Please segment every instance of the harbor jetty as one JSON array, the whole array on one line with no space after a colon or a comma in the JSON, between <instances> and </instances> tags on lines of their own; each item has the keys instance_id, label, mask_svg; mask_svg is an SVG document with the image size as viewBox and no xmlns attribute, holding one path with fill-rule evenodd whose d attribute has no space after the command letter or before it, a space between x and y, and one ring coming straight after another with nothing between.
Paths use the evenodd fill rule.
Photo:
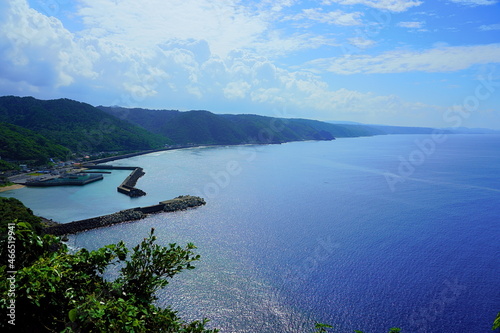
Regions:
<instances>
[{"instance_id":1,"label":"harbor jetty","mask_svg":"<svg viewBox=\"0 0 500 333\"><path fill-rule=\"evenodd\" d=\"M73 234L84 231L109 226L120 223L128 222L142 219L151 214L166 212L172 212L184 210L201 206L206 204L205 200L199 197L186 195L169 200L159 202L159 204L145 207L140 207L123 210L112 214L61 224L53 225L43 229L46 234L61 235Z\"/></svg>"},{"instance_id":2,"label":"harbor jetty","mask_svg":"<svg viewBox=\"0 0 500 333\"><path fill-rule=\"evenodd\" d=\"M117 187L117 191L131 197L138 197L146 195L144 191L135 187L139 178L146 174L141 167L118 166L108 165L104 165L86 164L82 166L88 169L109 170L132 170L131 174Z\"/></svg>"}]
</instances>

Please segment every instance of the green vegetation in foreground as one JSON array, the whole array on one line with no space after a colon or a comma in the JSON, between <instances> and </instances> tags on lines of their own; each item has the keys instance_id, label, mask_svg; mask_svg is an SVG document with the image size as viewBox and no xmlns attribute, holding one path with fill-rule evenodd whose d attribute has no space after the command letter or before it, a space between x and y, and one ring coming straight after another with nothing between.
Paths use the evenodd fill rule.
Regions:
<instances>
[{"instance_id":1,"label":"green vegetation in foreground","mask_svg":"<svg viewBox=\"0 0 500 333\"><path fill-rule=\"evenodd\" d=\"M3 234L0 251L1 258L0 285L0 292L4 301L0 305L4 314L9 313L8 305L15 299L15 315L0 321L0 326L4 329L15 323L15 327L18 332L156 332L210 333L218 330L204 328L208 320L185 322L170 308L162 309L153 304L156 299L155 292L168 284L169 279L185 269L193 269L192 263L200 258L194 254L195 245L189 244L183 248L174 244L164 247L155 243L154 229L142 242L130 251L123 242L106 246L95 251L82 249L73 254L69 252L67 246L54 236L37 233L31 224L23 222L15 223L1 223L8 232ZM111 281L103 278L104 273L111 265L122 265L117 278ZM8 257L8 236L15 239L15 256ZM15 277L15 288L11 288L10 277ZM12 270L17 270L16 275L7 272Z\"/></svg>"},{"instance_id":2,"label":"green vegetation in foreground","mask_svg":"<svg viewBox=\"0 0 500 333\"><path fill-rule=\"evenodd\" d=\"M18 200L13 198L0 198L0 292L2 299L0 306L5 317L0 322L2 330L15 326L17 332L124 332L217 333L217 329L206 329L207 319L187 323L170 308L161 309L154 304L156 299L155 292L169 284L170 279L182 271L194 269L193 263L201 257L193 252L196 247L191 243L183 247L173 244L162 246L157 244L153 229L141 243L130 250L122 242L105 246L95 251L81 250L72 253L56 236L44 234L41 230L40 218L36 216ZM104 279L103 275L113 264L122 267L114 280ZM333 326L317 323L313 333L325 333ZM15 315L9 316L11 300L15 301ZM500 312L492 328L500 327ZM399 328L390 328L389 333L401 333ZM15 241L15 253L11 249L9 241ZM8 271L18 271L15 275Z\"/></svg>"},{"instance_id":3,"label":"green vegetation in foreground","mask_svg":"<svg viewBox=\"0 0 500 333\"><path fill-rule=\"evenodd\" d=\"M162 309L152 304L156 299L154 292L167 285L170 278L185 269L193 269L192 262L200 258L192 252L196 248L192 244L182 247L172 244L166 247L155 244L154 230L138 245L129 251L123 242L106 246L95 251L81 250L72 254L65 245L52 235L37 235L28 223L21 222L10 228L15 235L16 245L16 257L23 257L22 264L15 275L15 319L16 330L23 332L197 332L218 332L204 328L207 320L190 322L185 322L170 308ZM1 289L3 299L9 300L9 276L6 266L2 266ZM122 265L118 277L111 281L104 279L103 274L108 267L117 264ZM18 260L3 262L2 265L19 264ZM8 257L2 246L2 259ZM6 327L12 323L2 321L2 327ZM2 303L2 310L7 311L6 303Z\"/></svg>"},{"instance_id":4,"label":"green vegetation in foreground","mask_svg":"<svg viewBox=\"0 0 500 333\"><path fill-rule=\"evenodd\" d=\"M326 333L329 331L326 329L330 328L333 328L333 326L325 324L318 323L315 325L316 331L312 332L315 333ZM388 333L400 333L402 332L401 329L397 328L391 328ZM362 331L356 330L353 332L358 333L365 333Z\"/></svg>"},{"instance_id":5,"label":"green vegetation in foreground","mask_svg":"<svg viewBox=\"0 0 500 333\"><path fill-rule=\"evenodd\" d=\"M41 218L34 215L32 210L28 208L19 200L14 198L10 198L0 197L0 241L4 242L6 240L7 230L7 223L16 220L23 221L31 224L31 225L37 233L41 233L42 229ZM3 256L0 260L4 260Z\"/></svg>"},{"instance_id":6,"label":"green vegetation in foreground","mask_svg":"<svg viewBox=\"0 0 500 333\"><path fill-rule=\"evenodd\" d=\"M500 313L499 311L493 325L492 330L500 329Z\"/></svg>"}]
</instances>

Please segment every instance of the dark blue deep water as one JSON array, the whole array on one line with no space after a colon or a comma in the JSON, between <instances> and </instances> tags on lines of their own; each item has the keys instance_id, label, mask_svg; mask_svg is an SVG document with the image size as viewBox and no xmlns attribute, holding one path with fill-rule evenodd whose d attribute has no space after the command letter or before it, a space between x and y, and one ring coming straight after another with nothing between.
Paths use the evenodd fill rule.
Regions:
<instances>
[{"instance_id":1,"label":"dark blue deep water","mask_svg":"<svg viewBox=\"0 0 500 333\"><path fill-rule=\"evenodd\" d=\"M142 166L147 174L136 184L149 195L134 200L116 192L116 187L128 172L114 172L102 181L80 188L70 187L8 191L1 195L18 197L38 214L64 222L109 213L126 208L149 205L183 194L201 195L206 199L208 205L191 211L155 215L141 221L83 233L72 237L69 243L76 247L94 248L123 239L131 245L141 241L154 226L161 244L195 242L202 257L195 271L185 272L159 293L161 305L170 305L188 320L211 318L211 324L225 332L311 332L316 321L334 325L334 332L353 332L354 328L369 333L385 332L391 327L401 327L405 333L422 332L465 333L490 332L493 321L500 307L500 135L456 135L440 138L424 135L396 135L361 138L340 139L330 142L301 142L276 145L186 149L153 154L112 162L116 165Z\"/></svg>"}]
</instances>

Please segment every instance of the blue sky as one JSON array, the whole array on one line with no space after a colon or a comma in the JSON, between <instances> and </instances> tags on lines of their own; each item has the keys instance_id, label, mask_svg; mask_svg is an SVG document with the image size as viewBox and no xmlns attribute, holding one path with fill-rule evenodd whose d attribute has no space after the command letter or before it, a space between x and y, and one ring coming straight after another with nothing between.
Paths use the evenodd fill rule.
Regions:
<instances>
[{"instance_id":1,"label":"blue sky","mask_svg":"<svg viewBox=\"0 0 500 333\"><path fill-rule=\"evenodd\" d=\"M483 127L500 129L500 0L326 0L310 1L288 0L216 0L3 0L0 5L0 95L32 96L43 99L70 98L96 105L106 105L187 110L204 109L219 113L251 113L272 116L351 121L396 125L444 127Z\"/></svg>"}]
</instances>

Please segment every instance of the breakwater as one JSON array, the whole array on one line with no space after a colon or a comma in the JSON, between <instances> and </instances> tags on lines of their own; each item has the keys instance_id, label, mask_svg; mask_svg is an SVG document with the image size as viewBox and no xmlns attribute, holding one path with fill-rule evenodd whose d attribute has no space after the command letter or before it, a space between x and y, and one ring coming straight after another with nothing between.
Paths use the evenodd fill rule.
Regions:
<instances>
[{"instance_id":1,"label":"breakwater","mask_svg":"<svg viewBox=\"0 0 500 333\"><path fill-rule=\"evenodd\" d=\"M201 206L207 204L203 198L188 195L186 196L182 196L169 200L160 202L159 204L145 207L138 207L120 211L115 213L68 223L51 226L44 229L45 233L49 234L58 235L72 234L84 231L108 226L120 223L133 221L143 219L149 214L165 212L173 212Z\"/></svg>"},{"instance_id":2,"label":"breakwater","mask_svg":"<svg viewBox=\"0 0 500 333\"><path fill-rule=\"evenodd\" d=\"M121 193L125 194L131 197L137 197L147 195L144 191L135 187L139 178L145 175L143 168L139 167L121 166L103 165L99 165L87 164L82 166L88 169L115 170L132 170L131 174L117 187L117 191Z\"/></svg>"},{"instance_id":3,"label":"breakwater","mask_svg":"<svg viewBox=\"0 0 500 333\"><path fill-rule=\"evenodd\" d=\"M137 197L145 195L147 193L142 190L135 188L138 179L144 175L145 173L142 168L138 167L132 171L132 172L122 183L121 185L117 187L117 191L121 193L125 194L131 197Z\"/></svg>"}]
</instances>

